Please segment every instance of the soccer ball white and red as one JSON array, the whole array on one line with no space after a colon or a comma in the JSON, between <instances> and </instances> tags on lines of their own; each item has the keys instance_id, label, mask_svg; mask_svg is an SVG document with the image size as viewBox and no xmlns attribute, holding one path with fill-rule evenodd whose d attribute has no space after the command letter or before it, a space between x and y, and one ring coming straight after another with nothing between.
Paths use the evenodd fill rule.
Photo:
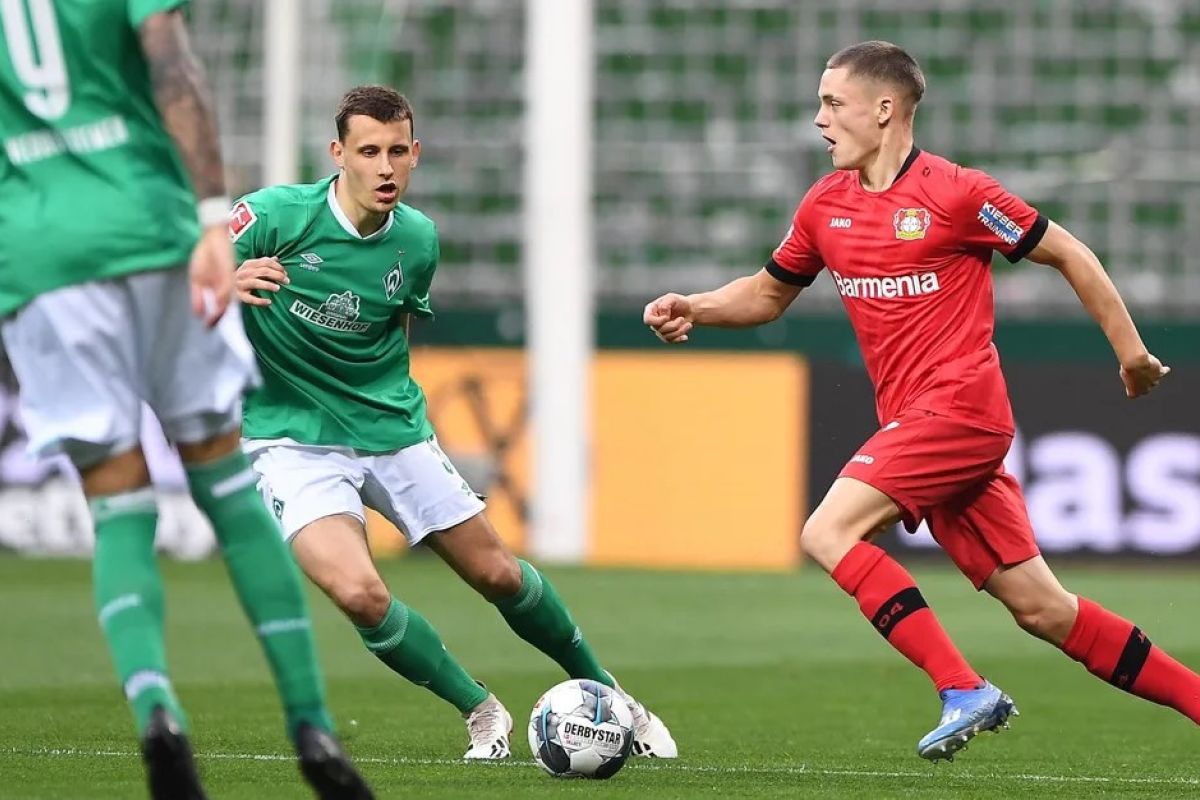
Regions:
<instances>
[{"instance_id":1,"label":"soccer ball white and red","mask_svg":"<svg viewBox=\"0 0 1200 800\"><path fill-rule=\"evenodd\" d=\"M530 747L539 766L554 777L610 778L619 771L630 755L634 737L632 713L623 696L609 687L591 680L568 680L549 689L535 704L531 714L528 733Z\"/></svg>"}]
</instances>

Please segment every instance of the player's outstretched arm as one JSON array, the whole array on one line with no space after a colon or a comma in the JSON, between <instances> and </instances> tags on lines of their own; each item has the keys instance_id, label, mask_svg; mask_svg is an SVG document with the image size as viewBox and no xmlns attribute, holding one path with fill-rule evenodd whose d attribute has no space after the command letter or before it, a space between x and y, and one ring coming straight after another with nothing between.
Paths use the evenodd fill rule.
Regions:
<instances>
[{"instance_id":1,"label":"player's outstretched arm","mask_svg":"<svg viewBox=\"0 0 1200 800\"><path fill-rule=\"evenodd\" d=\"M182 12L175 10L150 15L139 28L139 38L149 69L156 105L165 127L173 139L199 201L199 216L203 231L190 260L193 311L214 326L229 305L233 291L234 256L226 229L229 208L214 110L203 69L191 50Z\"/></svg>"},{"instance_id":2,"label":"player's outstretched arm","mask_svg":"<svg viewBox=\"0 0 1200 800\"><path fill-rule=\"evenodd\" d=\"M740 278L712 291L691 295L667 294L649 303L644 309L644 321L663 342L682 343L687 341L688 334L695 325L736 328L757 326L777 319L799 294L803 287L782 282L773 277L764 269L753 275Z\"/></svg>"},{"instance_id":3,"label":"player's outstretched arm","mask_svg":"<svg viewBox=\"0 0 1200 800\"><path fill-rule=\"evenodd\" d=\"M1120 375L1129 398L1138 397L1152 390L1170 370L1148 351L1120 295L1098 259L1091 249L1052 220L1040 242L1027 256L1032 261L1053 267L1063 274L1087 310L1104 331L1120 363Z\"/></svg>"}]
</instances>

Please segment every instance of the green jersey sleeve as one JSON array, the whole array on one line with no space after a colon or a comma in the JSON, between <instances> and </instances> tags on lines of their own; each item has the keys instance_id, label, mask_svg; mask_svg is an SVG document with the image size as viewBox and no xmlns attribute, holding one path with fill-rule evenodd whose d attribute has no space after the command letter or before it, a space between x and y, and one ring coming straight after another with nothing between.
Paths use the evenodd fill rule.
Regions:
<instances>
[{"instance_id":1,"label":"green jersey sleeve","mask_svg":"<svg viewBox=\"0 0 1200 800\"><path fill-rule=\"evenodd\" d=\"M269 203L265 191L260 191L246 196L239 200L230 212L229 233L235 248L236 259L238 264L251 259L275 255L274 241L277 237L269 221Z\"/></svg>"},{"instance_id":2,"label":"green jersey sleeve","mask_svg":"<svg viewBox=\"0 0 1200 800\"><path fill-rule=\"evenodd\" d=\"M187 4L188 0L127 0L127 16L132 27L137 30L147 18L156 13L174 10Z\"/></svg>"},{"instance_id":3,"label":"green jersey sleeve","mask_svg":"<svg viewBox=\"0 0 1200 800\"><path fill-rule=\"evenodd\" d=\"M413 287L409 296L402 305L402 310L416 317L425 318L431 318L435 315L430 306L430 293L433 276L436 270L440 255L440 249L438 233L435 225L431 223L431 232L428 251L424 262L414 277Z\"/></svg>"}]
</instances>

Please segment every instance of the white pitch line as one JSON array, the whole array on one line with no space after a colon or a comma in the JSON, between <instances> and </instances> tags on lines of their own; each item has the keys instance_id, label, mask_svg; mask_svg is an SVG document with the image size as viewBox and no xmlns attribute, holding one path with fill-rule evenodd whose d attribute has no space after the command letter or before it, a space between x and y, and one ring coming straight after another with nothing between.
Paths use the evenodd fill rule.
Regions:
<instances>
[{"instance_id":1,"label":"white pitch line","mask_svg":"<svg viewBox=\"0 0 1200 800\"><path fill-rule=\"evenodd\" d=\"M948 765L936 771L886 771L813 768L802 765L786 766L727 766L672 764L661 761L639 761L636 769L652 771L719 774L784 775L838 777L892 778L988 780L1012 780L1041 783L1092 784L1114 784L1200 786L1200 778L1118 777L1076 775L1047 775L1024 773L970 772ZM7 748L5 754L41 757L140 758L140 754L132 751L102 750L87 750L75 748L43 748ZM355 763L397 766L462 766L467 763L460 759L439 758L383 757L354 756ZM196 754L199 760L291 762L295 756L275 753L264 754L203 752ZM532 760L474 761L485 768L508 767L527 768L536 766Z\"/></svg>"}]
</instances>

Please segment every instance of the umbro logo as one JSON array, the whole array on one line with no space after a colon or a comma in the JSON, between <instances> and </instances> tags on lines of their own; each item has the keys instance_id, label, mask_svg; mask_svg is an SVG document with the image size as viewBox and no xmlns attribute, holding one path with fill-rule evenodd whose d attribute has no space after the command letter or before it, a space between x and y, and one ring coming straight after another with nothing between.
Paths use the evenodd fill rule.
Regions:
<instances>
[{"instance_id":1,"label":"umbro logo","mask_svg":"<svg viewBox=\"0 0 1200 800\"><path fill-rule=\"evenodd\" d=\"M319 271L319 267L318 265L323 263L323 259L319 255L310 252L300 254L300 257L305 263L298 265L303 268L315 272Z\"/></svg>"},{"instance_id":2,"label":"umbro logo","mask_svg":"<svg viewBox=\"0 0 1200 800\"><path fill-rule=\"evenodd\" d=\"M848 229L852 227L852 219L848 217L832 217L830 220L829 227L839 229Z\"/></svg>"}]
</instances>

